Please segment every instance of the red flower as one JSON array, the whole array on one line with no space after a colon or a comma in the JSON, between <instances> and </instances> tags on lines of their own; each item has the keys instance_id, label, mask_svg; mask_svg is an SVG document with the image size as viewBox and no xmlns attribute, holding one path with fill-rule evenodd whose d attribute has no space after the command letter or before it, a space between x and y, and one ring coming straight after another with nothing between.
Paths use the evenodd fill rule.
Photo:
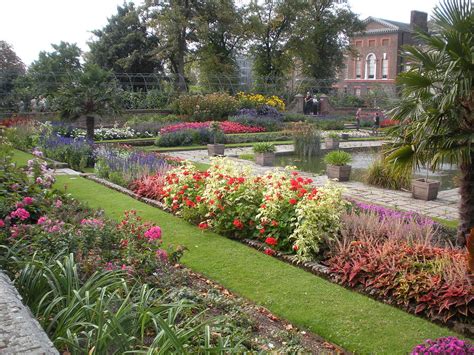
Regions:
<instances>
[{"instance_id":1,"label":"red flower","mask_svg":"<svg viewBox=\"0 0 474 355\"><path fill-rule=\"evenodd\" d=\"M261 228L259 231L260 234L264 234L265 232L265 228Z\"/></svg>"},{"instance_id":2,"label":"red flower","mask_svg":"<svg viewBox=\"0 0 474 355\"><path fill-rule=\"evenodd\" d=\"M200 222L198 226L201 230L205 230L208 229L209 226L208 225L206 222L202 222L201 223Z\"/></svg>"},{"instance_id":3,"label":"red flower","mask_svg":"<svg viewBox=\"0 0 474 355\"><path fill-rule=\"evenodd\" d=\"M126 248L128 246L128 242L130 242L126 239L124 239L120 241L120 245L122 248Z\"/></svg>"},{"instance_id":4,"label":"red flower","mask_svg":"<svg viewBox=\"0 0 474 355\"><path fill-rule=\"evenodd\" d=\"M297 200L293 198L289 200L289 202L290 204L295 205L297 202Z\"/></svg>"},{"instance_id":5,"label":"red flower","mask_svg":"<svg viewBox=\"0 0 474 355\"><path fill-rule=\"evenodd\" d=\"M276 220L272 220L271 224L272 226L277 227L279 225L277 221Z\"/></svg>"},{"instance_id":6,"label":"red flower","mask_svg":"<svg viewBox=\"0 0 474 355\"><path fill-rule=\"evenodd\" d=\"M293 245L293 249L294 251L298 251L299 248L298 245Z\"/></svg>"},{"instance_id":7,"label":"red flower","mask_svg":"<svg viewBox=\"0 0 474 355\"><path fill-rule=\"evenodd\" d=\"M238 219L234 219L233 224L237 229L242 229L243 227L243 223Z\"/></svg>"},{"instance_id":8,"label":"red flower","mask_svg":"<svg viewBox=\"0 0 474 355\"><path fill-rule=\"evenodd\" d=\"M275 254L275 251L269 248L265 248L264 253L271 256Z\"/></svg>"},{"instance_id":9,"label":"red flower","mask_svg":"<svg viewBox=\"0 0 474 355\"><path fill-rule=\"evenodd\" d=\"M277 245L278 241L276 238L271 237L267 237L265 240L265 243L269 245L273 246Z\"/></svg>"}]
</instances>

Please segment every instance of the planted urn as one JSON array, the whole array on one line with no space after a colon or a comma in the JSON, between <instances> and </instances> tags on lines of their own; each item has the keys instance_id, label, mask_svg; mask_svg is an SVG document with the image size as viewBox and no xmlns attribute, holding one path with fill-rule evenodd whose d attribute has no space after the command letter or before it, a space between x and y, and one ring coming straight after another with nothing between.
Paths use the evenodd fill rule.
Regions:
<instances>
[{"instance_id":1,"label":"planted urn","mask_svg":"<svg viewBox=\"0 0 474 355\"><path fill-rule=\"evenodd\" d=\"M264 142L260 142L262 143L257 143L253 145L253 150L255 154L255 160L258 165L265 166L273 166L275 158L275 151L276 149L274 145L270 143Z\"/></svg>"},{"instance_id":2,"label":"planted urn","mask_svg":"<svg viewBox=\"0 0 474 355\"><path fill-rule=\"evenodd\" d=\"M213 144L209 144L207 145L208 151L208 155L212 157L215 156L224 156L225 146L224 144L217 143L217 139L218 135L222 133L221 127L219 122L214 121L210 123L209 129L213 139Z\"/></svg>"},{"instance_id":3,"label":"planted urn","mask_svg":"<svg viewBox=\"0 0 474 355\"><path fill-rule=\"evenodd\" d=\"M338 149L339 147L339 136L337 133L331 132L325 139L325 143L326 149Z\"/></svg>"},{"instance_id":4,"label":"planted urn","mask_svg":"<svg viewBox=\"0 0 474 355\"><path fill-rule=\"evenodd\" d=\"M339 181L349 181L351 170L351 166L347 164L352 160L350 153L338 150L329 153L324 157L324 161L327 165L326 171L328 178L332 179L336 179Z\"/></svg>"}]
</instances>

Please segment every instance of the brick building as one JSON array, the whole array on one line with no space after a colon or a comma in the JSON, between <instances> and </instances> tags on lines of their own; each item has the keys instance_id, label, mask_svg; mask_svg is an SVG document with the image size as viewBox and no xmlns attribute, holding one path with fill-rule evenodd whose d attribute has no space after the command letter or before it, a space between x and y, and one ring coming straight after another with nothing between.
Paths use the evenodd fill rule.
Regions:
<instances>
[{"instance_id":1,"label":"brick building","mask_svg":"<svg viewBox=\"0 0 474 355\"><path fill-rule=\"evenodd\" d=\"M351 43L355 52L347 55L345 68L340 74L340 78L336 86L340 91L358 96L362 96L376 89L382 89L389 93L395 93L395 77L406 68L400 55L401 46L414 43L413 35L414 29L418 28L427 31L427 13L412 10L410 24L370 17L365 20L366 29L352 38Z\"/></svg>"}]
</instances>

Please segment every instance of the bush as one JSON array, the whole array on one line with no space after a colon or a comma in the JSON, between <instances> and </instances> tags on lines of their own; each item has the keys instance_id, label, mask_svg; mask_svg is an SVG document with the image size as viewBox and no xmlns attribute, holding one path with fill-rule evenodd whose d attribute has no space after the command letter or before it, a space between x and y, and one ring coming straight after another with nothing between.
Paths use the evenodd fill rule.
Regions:
<instances>
[{"instance_id":1,"label":"bush","mask_svg":"<svg viewBox=\"0 0 474 355\"><path fill-rule=\"evenodd\" d=\"M72 169L78 170L82 170L85 168L94 166L94 152L92 142L89 141L83 138L72 138L62 137L52 134L47 136L42 137L39 144L45 156L56 161L67 163Z\"/></svg>"},{"instance_id":2,"label":"bush","mask_svg":"<svg viewBox=\"0 0 474 355\"><path fill-rule=\"evenodd\" d=\"M332 151L327 154L324 158L324 162L329 165L342 166L348 164L352 159L351 155L344 151L338 150L336 151Z\"/></svg>"},{"instance_id":3,"label":"bush","mask_svg":"<svg viewBox=\"0 0 474 355\"><path fill-rule=\"evenodd\" d=\"M264 106L258 110L252 109L243 109L239 111L237 115L229 117L229 121L235 122L246 125L251 126L255 126L264 127L266 131L276 131L281 129L283 124L282 115L275 109L268 106Z\"/></svg>"},{"instance_id":4,"label":"bush","mask_svg":"<svg viewBox=\"0 0 474 355\"><path fill-rule=\"evenodd\" d=\"M466 322L474 315L472 287L468 276L465 271L467 267L467 261L463 250L451 248L442 248L433 244L434 224L421 224L417 221L402 218L382 217L376 213L362 213L352 212L344 215L341 229L342 239L330 245L329 259L325 261L337 282L350 287L360 288L375 296L409 309L418 314L423 314L431 319L446 322L453 320Z\"/></svg>"},{"instance_id":5,"label":"bush","mask_svg":"<svg viewBox=\"0 0 474 355\"><path fill-rule=\"evenodd\" d=\"M275 152L276 149L274 144L269 143L265 142L258 142L260 143L256 143L253 145L253 149L254 153L271 153Z\"/></svg>"},{"instance_id":6,"label":"bush","mask_svg":"<svg viewBox=\"0 0 474 355\"><path fill-rule=\"evenodd\" d=\"M315 156L319 155L321 150L321 136L319 130L315 129L312 125L302 124L295 127L296 128L293 135L294 148L295 152L298 156L304 157L308 157Z\"/></svg>"},{"instance_id":7,"label":"bush","mask_svg":"<svg viewBox=\"0 0 474 355\"><path fill-rule=\"evenodd\" d=\"M27 151L33 148L38 144L39 136L39 126L37 122L31 121L22 121L17 125L12 125L5 130L5 135L15 148L22 150Z\"/></svg>"},{"instance_id":8,"label":"bush","mask_svg":"<svg viewBox=\"0 0 474 355\"><path fill-rule=\"evenodd\" d=\"M213 140L213 136L208 128L202 128L198 129L188 129L170 132L161 134L155 141L155 145L162 147L174 147L194 145L201 145L210 144ZM225 139L223 134L218 134L215 140L219 143L224 143Z\"/></svg>"},{"instance_id":9,"label":"bush","mask_svg":"<svg viewBox=\"0 0 474 355\"><path fill-rule=\"evenodd\" d=\"M303 114L293 113L285 113L283 116L283 121L286 122L306 122L306 121L308 118L309 117Z\"/></svg>"},{"instance_id":10,"label":"bush","mask_svg":"<svg viewBox=\"0 0 474 355\"><path fill-rule=\"evenodd\" d=\"M397 190L402 189L409 189L411 182L411 171L401 171L398 169L393 168L390 164L386 163L383 158L379 158L372 163L369 167L366 173L365 179L367 184L374 186L391 189Z\"/></svg>"},{"instance_id":11,"label":"bush","mask_svg":"<svg viewBox=\"0 0 474 355\"><path fill-rule=\"evenodd\" d=\"M225 93L212 93L214 94L200 95L183 95L176 99L171 105L174 112L178 114L190 115L192 120L197 121L222 120L226 119L230 115L236 112L239 106L238 101L233 97Z\"/></svg>"},{"instance_id":12,"label":"bush","mask_svg":"<svg viewBox=\"0 0 474 355\"><path fill-rule=\"evenodd\" d=\"M325 121L320 120L318 121L316 121L315 124L319 129L324 130L342 130L346 127L344 127L344 123L343 121L333 120L323 120Z\"/></svg>"},{"instance_id":13,"label":"bush","mask_svg":"<svg viewBox=\"0 0 474 355\"><path fill-rule=\"evenodd\" d=\"M266 96L259 94L248 94L241 92L236 95L236 99L237 99L241 108L253 108L258 109L264 106L269 106L274 108L279 111L285 111L285 104L283 100L277 96Z\"/></svg>"}]
</instances>

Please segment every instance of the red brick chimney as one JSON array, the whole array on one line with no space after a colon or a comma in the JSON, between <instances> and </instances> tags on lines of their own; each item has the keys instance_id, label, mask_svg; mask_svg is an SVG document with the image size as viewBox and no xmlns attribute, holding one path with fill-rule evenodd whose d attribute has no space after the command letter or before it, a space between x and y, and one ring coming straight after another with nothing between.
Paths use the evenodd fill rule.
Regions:
<instances>
[{"instance_id":1,"label":"red brick chimney","mask_svg":"<svg viewBox=\"0 0 474 355\"><path fill-rule=\"evenodd\" d=\"M411 13L410 26L412 30L420 30L424 32L428 32L428 28L427 21L428 17L427 13L413 10L415 11L411 11Z\"/></svg>"}]
</instances>

